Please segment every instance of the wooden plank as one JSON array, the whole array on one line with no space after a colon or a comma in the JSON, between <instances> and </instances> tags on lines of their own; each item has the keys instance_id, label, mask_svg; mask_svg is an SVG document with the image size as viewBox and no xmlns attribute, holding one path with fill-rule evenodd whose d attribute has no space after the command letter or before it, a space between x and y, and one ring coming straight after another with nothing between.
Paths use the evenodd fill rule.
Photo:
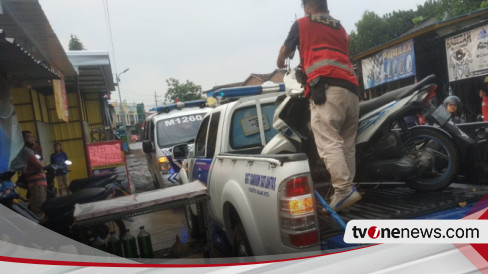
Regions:
<instances>
[{"instance_id":1,"label":"wooden plank","mask_svg":"<svg viewBox=\"0 0 488 274\"><path fill-rule=\"evenodd\" d=\"M81 221L109 215L121 213L133 210L141 210L155 206L171 202L180 201L193 198L207 193L207 187L198 181L190 183L171 187L127 196L120 197L113 199L84 204L76 204L75 206L74 217L75 221Z\"/></svg>"}]
</instances>

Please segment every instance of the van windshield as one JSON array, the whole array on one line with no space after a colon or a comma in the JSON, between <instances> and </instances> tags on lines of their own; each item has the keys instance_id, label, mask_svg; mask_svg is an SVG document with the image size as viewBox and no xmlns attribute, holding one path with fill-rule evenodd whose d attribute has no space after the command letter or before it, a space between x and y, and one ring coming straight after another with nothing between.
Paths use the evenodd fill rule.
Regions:
<instances>
[{"instance_id":1,"label":"van windshield","mask_svg":"<svg viewBox=\"0 0 488 274\"><path fill-rule=\"evenodd\" d=\"M164 148L171 147L175 145L188 142L195 139L198 129L206 113L200 113L194 114L184 115L163 120L157 122L157 138L159 148Z\"/></svg>"}]
</instances>

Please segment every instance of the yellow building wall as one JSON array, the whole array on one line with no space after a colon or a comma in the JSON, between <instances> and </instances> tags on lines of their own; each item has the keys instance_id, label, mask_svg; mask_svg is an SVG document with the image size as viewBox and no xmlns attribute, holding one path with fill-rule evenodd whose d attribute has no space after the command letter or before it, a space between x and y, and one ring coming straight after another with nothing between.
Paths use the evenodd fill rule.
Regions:
<instances>
[{"instance_id":1,"label":"yellow building wall","mask_svg":"<svg viewBox=\"0 0 488 274\"><path fill-rule=\"evenodd\" d=\"M69 117L69 124L63 121L58 119L55 105L54 94L45 95L33 89L21 88L11 89L11 97L16 110L21 130L30 130L36 138L40 135L47 136L49 140L42 140L42 148L46 164L49 162L49 156L53 151L53 143L60 142L68 157L73 163L70 167L69 180L88 177L88 169L85 154L85 141L83 137L83 127L86 126L87 134L86 142L90 142L90 129L103 128L102 101L99 94L95 93L91 94L83 94L81 102L81 112L80 114L79 98L77 93L68 93L67 97Z\"/></svg>"},{"instance_id":2,"label":"yellow building wall","mask_svg":"<svg viewBox=\"0 0 488 274\"><path fill-rule=\"evenodd\" d=\"M57 142L61 143L63 149L73 163L70 167L69 180L88 177L85 153L85 147L83 138L82 121L79 110L78 97L76 93L68 93L67 96L69 116L69 123L59 120L57 116L54 98L53 94L47 95L40 93L33 89L19 88L11 89L11 98L15 108L21 130L28 130L33 132L34 136L38 138L40 129L49 130L49 135L51 140L42 140L42 148L46 165L50 161L49 156L53 151L53 144Z\"/></svg>"},{"instance_id":3,"label":"yellow building wall","mask_svg":"<svg viewBox=\"0 0 488 274\"><path fill-rule=\"evenodd\" d=\"M84 113L86 113L86 120L85 120L88 124L87 143L94 142L107 141L105 140L100 140L102 136L96 132L105 132L105 126L103 121L102 106L103 108L101 98L99 93L88 93L83 95L83 99Z\"/></svg>"},{"instance_id":4,"label":"yellow building wall","mask_svg":"<svg viewBox=\"0 0 488 274\"><path fill-rule=\"evenodd\" d=\"M70 181L74 179L84 178L88 176L85 153L85 147L83 137L82 122L79 111L78 97L76 93L68 93L67 97L69 117L69 124L63 121L58 119L56 110L54 94L46 95L46 101L48 116L51 123L54 138L54 142L57 142L61 144L64 151L72 163L68 170L72 171L68 175Z\"/></svg>"}]
</instances>

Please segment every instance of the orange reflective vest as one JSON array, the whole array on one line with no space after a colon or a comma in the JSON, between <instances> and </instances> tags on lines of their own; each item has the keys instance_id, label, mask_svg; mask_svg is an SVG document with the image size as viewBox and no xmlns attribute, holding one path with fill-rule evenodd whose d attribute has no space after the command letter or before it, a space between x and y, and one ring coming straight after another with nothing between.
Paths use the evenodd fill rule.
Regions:
<instances>
[{"instance_id":1,"label":"orange reflective vest","mask_svg":"<svg viewBox=\"0 0 488 274\"><path fill-rule=\"evenodd\" d=\"M349 36L338 20L333 19L331 16L324 14L315 14L310 16L302 18L298 20L299 32L299 51L304 72L307 76L307 84L305 88L305 96L309 98L310 89L308 83L315 78L320 76L345 80L358 87L357 78L349 58L348 49L348 44Z\"/></svg>"}]
</instances>

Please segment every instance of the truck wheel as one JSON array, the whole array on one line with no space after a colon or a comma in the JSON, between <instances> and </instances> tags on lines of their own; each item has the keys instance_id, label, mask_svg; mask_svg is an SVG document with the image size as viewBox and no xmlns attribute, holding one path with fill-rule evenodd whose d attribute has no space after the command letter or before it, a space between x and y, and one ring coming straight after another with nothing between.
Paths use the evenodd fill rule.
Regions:
<instances>
[{"instance_id":1,"label":"truck wheel","mask_svg":"<svg viewBox=\"0 0 488 274\"><path fill-rule=\"evenodd\" d=\"M449 137L435 130L428 128L415 128L408 131L404 141L405 146L408 154L418 161L418 170L415 178L408 180L407 184L414 189L422 191L430 191L439 190L449 186L457 172L458 166L458 154L455 146Z\"/></svg>"},{"instance_id":2,"label":"truck wheel","mask_svg":"<svg viewBox=\"0 0 488 274\"><path fill-rule=\"evenodd\" d=\"M189 234L195 239L199 239L203 236L200 230L199 221L199 219L197 215L193 214L192 210L190 205L186 205L188 206L185 206L185 218L187 225Z\"/></svg>"},{"instance_id":3,"label":"truck wheel","mask_svg":"<svg viewBox=\"0 0 488 274\"><path fill-rule=\"evenodd\" d=\"M237 223L234 230L233 245L233 252L235 257L240 257L253 256L253 253L250 245L245 231L241 222Z\"/></svg>"}]
</instances>

